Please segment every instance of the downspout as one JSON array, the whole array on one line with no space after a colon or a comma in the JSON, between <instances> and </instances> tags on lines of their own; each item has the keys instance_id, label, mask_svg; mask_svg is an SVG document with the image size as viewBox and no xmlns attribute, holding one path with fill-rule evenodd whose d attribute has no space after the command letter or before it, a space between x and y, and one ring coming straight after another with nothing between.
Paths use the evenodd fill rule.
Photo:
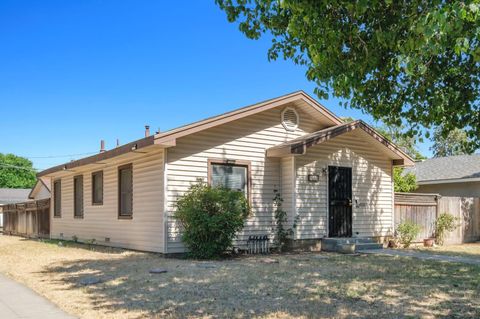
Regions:
<instances>
[{"instance_id":1,"label":"downspout","mask_svg":"<svg viewBox=\"0 0 480 319\"><path fill-rule=\"evenodd\" d=\"M391 226L392 232L391 236L395 236L395 202L394 177L394 168L393 161L391 161L391 187L392 191L391 200L391 205L392 215L391 213L392 220L392 224Z\"/></svg>"},{"instance_id":2,"label":"downspout","mask_svg":"<svg viewBox=\"0 0 480 319\"><path fill-rule=\"evenodd\" d=\"M292 221L292 226L295 224L297 215L296 196L296 187L297 183L296 168L296 157L292 155L292 175L293 179L292 200L292 214L293 212ZM297 238L297 227L293 228L293 240L295 241Z\"/></svg>"},{"instance_id":3,"label":"downspout","mask_svg":"<svg viewBox=\"0 0 480 319\"><path fill-rule=\"evenodd\" d=\"M163 154L163 210L163 234L164 238L163 243L164 248L163 249L163 253L166 254L168 253L168 192L167 194L168 188L168 166L167 162L168 160L167 151L168 153L167 148L165 148Z\"/></svg>"}]
</instances>

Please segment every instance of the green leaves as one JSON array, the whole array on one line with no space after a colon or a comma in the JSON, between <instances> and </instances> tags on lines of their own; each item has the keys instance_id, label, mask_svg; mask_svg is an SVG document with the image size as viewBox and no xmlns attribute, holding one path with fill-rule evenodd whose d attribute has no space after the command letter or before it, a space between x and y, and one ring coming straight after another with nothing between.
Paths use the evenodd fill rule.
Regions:
<instances>
[{"instance_id":1,"label":"green leaves","mask_svg":"<svg viewBox=\"0 0 480 319\"><path fill-rule=\"evenodd\" d=\"M469 138L467 147L472 151L480 146L480 105L478 101L480 93L480 11L479 1L412 1L406 2L359 0L352 2L293 0L216 0L219 7L226 12L229 20L238 22L242 31L248 38L257 39L266 32L272 35L273 42L268 54L269 59L285 58L307 67L306 77L317 85L316 94L321 98L326 98L330 93L337 97L349 100L348 106L366 111L376 118L391 126L407 121L407 131L411 134L422 135L422 128L441 125L448 132L458 128L464 129Z\"/></svg>"},{"instance_id":2,"label":"green leaves","mask_svg":"<svg viewBox=\"0 0 480 319\"><path fill-rule=\"evenodd\" d=\"M405 221L403 222L397 226L396 231L398 235L401 244L402 243L404 247L404 248L408 248L416 237L420 234L421 230L421 226L410 221Z\"/></svg>"},{"instance_id":3,"label":"green leaves","mask_svg":"<svg viewBox=\"0 0 480 319\"><path fill-rule=\"evenodd\" d=\"M459 225L458 226L459 219L456 217L446 212L445 212L441 214L440 215L435 222L435 235L436 243L439 245L443 245L447 233L454 231Z\"/></svg>"},{"instance_id":4,"label":"green leaves","mask_svg":"<svg viewBox=\"0 0 480 319\"><path fill-rule=\"evenodd\" d=\"M31 188L35 185L36 179L36 171L33 169L31 161L25 158L17 156L13 154L4 154L0 153L0 188Z\"/></svg>"},{"instance_id":5,"label":"green leaves","mask_svg":"<svg viewBox=\"0 0 480 319\"><path fill-rule=\"evenodd\" d=\"M232 246L233 239L237 232L243 228L244 222L249 213L249 205L244 193L224 188L214 188L200 182L191 187L187 193L177 201L176 206L175 217L183 227L183 233L182 237L183 241L189 249L190 253L193 257L206 259L219 257L224 251Z\"/></svg>"},{"instance_id":6,"label":"green leaves","mask_svg":"<svg viewBox=\"0 0 480 319\"><path fill-rule=\"evenodd\" d=\"M403 168L396 168L398 167L394 168L394 191L397 192L403 192L407 193L415 191L418 187L416 181L416 176L412 173L404 173Z\"/></svg>"},{"instance_id":7,"label":"green leaves","mask_svg":"<svg viewBox=\"0 0 480 319\"><path fill-rule=\"evenodd\" d=\"M469 154L473 153L469 147L468 148L469 142L466 132L460 129L455 129L449 132L444 130L442 125L435 129L433 138L434 142L431 148L434 154L434 157L442 157L460 155Z\"/></svg>"}]
</instances>

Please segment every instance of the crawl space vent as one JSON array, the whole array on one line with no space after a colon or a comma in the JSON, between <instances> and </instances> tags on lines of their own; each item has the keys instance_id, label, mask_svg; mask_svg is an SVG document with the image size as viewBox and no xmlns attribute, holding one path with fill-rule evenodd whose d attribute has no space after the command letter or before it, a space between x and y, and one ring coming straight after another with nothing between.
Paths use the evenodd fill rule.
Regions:
<instances>
[{"instance_id":1,"label":"crawl space vent","mask_svg":"<svg viewBox=\"0 0 480 319\"><path fill-rule=\"evenodd\" d=\"M292 108L287 108L283 110L282 115L282 124L286 130L291 131L295 130L298 127L299 119L298 113Z\"/></svg>"}]
</instances>

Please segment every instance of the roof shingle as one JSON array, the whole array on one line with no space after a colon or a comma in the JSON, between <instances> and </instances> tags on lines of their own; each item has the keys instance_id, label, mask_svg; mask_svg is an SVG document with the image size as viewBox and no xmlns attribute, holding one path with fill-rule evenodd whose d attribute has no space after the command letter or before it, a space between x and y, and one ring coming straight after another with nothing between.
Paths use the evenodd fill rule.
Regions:
<instances>
[{"instance_id":1,"label":"roof shingle","mask_svg":"<svg viewBox=\"0 0 480 319\"><path fill-rule=\"evenodd\" d=\"M29 192L30 194L31 189L18 189L0 188L0 205L5 204L24 202L29 200L28 198Z\"/></svg>"},{"instance_id":2,"label":"roof shingle","mask_svg":"<svg viewBox=\"0 0 480 319\"><path fill-rule=\"evenodd\" d=\"M476 178L480 178L480 154L475 154L471 155L461 155L455 156L434 158L425 160L421 162L416 162L414 167L406 169L406 172L411 172L415 174L418 182L446 180L453 179L464 179L466 180Z\"/></svg>"}]
</instances>

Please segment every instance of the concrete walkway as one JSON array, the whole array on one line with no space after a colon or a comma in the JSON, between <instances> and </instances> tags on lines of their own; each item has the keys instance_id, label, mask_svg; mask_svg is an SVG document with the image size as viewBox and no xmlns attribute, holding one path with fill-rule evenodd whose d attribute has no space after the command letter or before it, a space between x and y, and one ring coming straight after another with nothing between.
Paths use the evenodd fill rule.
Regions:
<instances>
[{"instance_id":1,"label":"concrete walkway","mask_svg":"<svg viewBox=\"0 0 480 319\"><path fill-rule=\"evenodd\" d=\"M74 318L61 310L47 300L26 287L0 274L0 318L5 319L16 319L20 318L25 319L33 318L52 319L61 319Z\"/></svg>"},{"instance_id":2,"label":"concrete walkway","mask_svg":"<svg viewBox=\"0 0 480 319\"><path fill-rule=\"evenodd\" d=\"M428 260L448 262L464 263L465 264L480 265L480 258L467 257L442 255L412 251L399 250L389 249L374 249L372 250L367 250L360 252L362 253L392 256L411 257L420 259L424 260Z\"/></svg>"}]
</instances>

